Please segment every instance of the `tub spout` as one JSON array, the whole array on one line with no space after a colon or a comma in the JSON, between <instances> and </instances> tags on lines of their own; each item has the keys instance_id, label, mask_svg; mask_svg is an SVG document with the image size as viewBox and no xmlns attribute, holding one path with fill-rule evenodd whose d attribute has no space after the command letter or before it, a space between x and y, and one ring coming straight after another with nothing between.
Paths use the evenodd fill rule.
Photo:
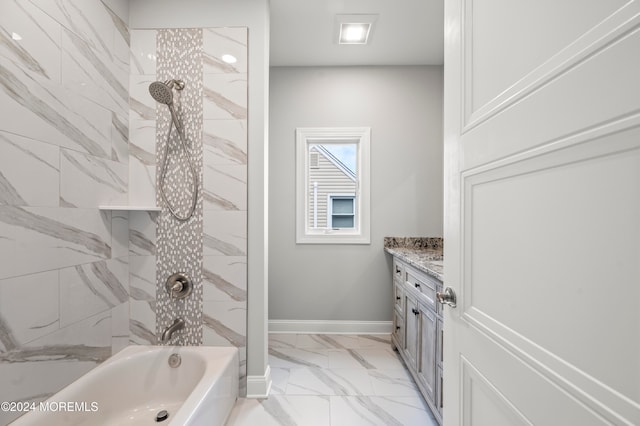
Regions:
<instances>
[{"instance_id":1,"label":"tub spout","mask_svg":"<svg viewBox=\"0 0 640 426\"><path fill-rule=\"evenodd\" d=\"M185 321L181 318L176 318L172 324L164 329L160 338L161 342L166 342L171 339L172 335L177 331L184 328L185 326Z\"/></svg>"}]
</instances>

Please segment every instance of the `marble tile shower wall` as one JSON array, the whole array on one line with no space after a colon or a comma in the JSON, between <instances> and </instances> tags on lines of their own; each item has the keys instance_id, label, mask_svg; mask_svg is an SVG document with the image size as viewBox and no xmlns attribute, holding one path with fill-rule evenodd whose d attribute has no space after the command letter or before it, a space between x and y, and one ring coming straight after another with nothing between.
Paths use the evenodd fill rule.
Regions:
<instances>
[{"instance_id":1,"label":"marble tile shower wall","mask_svg":"<svg viewBox=\"0 0 640 426\"><path fill-rule=\"evenodd\" d=\"M129 309L129 235L128 214L121 212L99 211L99 204L126 204L128 183L128 117L129 39L127 11L106 0L3 0L0 6L0 172L0 401L41 400L73 381L128 343ZM16 413L0 412L0 425L14 418Z\"/></svg>"},{"instance_id":2,"label":"marble tile shower wall","mask_svg":"<svg viewBox=\"0 0 640 426\"><path fill-rule=\"evenodd\" d=\"M202 46L202 183L203 189L202 210L202 303L200 320L202 324L202 344L214 346L237 346L240 351L240 393L246 392L246 318L247 288L246 279L247 198L247 29L229 28L201 28ZM157 195L156 182L157 171L156 160L156 113L169 114L165 105L158 106L148 93L149 84L158 79L158 57L164 46L157 46L159 30L131 30L131 40L129 184L131 204L155 204ZM156 231L160 214L154 213L130 212L130 224L131 318L130 322L131 340L135 343L156 343L156 313L167 310L157 308L156 285L158 246ZM221 59L224 54L233 55L238 61L230 65Z\"/></svg>"}]
</instances>

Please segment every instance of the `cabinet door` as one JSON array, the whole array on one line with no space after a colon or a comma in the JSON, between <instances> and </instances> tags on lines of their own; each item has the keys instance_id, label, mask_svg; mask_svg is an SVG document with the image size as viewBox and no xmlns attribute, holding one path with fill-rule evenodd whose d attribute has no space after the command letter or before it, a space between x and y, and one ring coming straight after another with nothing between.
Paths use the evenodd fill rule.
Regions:
<instances>
[{"instance_id":1,"label":"cabinet door","mask_svg":"<svg viewBox=\"0 0 640 426\"><path fill-rule=\"evenodd\" d=\"M415 298L405 292L405 328L404 351L408 362L413 369L417 371L417 361L419 329L420 324L419 321L419 313L417 303Z\"/></svg>"},{"instance_id":2,"label":"cabinet door","mask_svg":"<svg viewBox=\"0 0 640 426\"><path fill-rule=\"evenodd\" d=\"M436 370L437 329L437 326L435 313L420 303L418 307L419 311L420 349L419 355L418 376L419 380L423 382L427 391L427 398L434 402L435 398Z\"/></svg>"}]
</instances>

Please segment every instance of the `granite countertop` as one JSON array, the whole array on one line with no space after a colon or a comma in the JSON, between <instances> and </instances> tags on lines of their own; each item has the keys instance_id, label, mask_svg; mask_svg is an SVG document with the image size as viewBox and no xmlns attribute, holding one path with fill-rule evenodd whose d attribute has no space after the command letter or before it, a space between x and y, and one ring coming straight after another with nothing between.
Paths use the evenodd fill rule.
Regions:
<instances>
[{"instance_id":1,"label":"granite countertop","mask_svg":"<svg viewBox=\"0 0 640 426\"><path fill-rule=\"evenodd\" d=\"M443 261L443 243L442 238L396 237L385 237L384 242L384 250L388 253L424 272L436 278L441 281L444 281Z\"/></svg>"}]
</instances>

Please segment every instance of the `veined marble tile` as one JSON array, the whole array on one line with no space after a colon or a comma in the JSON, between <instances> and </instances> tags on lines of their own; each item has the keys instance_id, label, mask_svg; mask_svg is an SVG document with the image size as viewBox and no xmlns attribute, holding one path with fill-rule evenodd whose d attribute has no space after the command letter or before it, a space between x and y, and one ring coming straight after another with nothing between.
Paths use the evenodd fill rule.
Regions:
<instances>
[{"instance_id":1,"label":"veined marble tile","mask_svg":"<svg viewBox=\"0 0 640 426\"><path fill-rule=\"evenodd\" d=\"M281 348L296 348L296 342L298 335L291 333L269 333L268 338L268 347L276 349Z\"/></svg>"},{"instance_id":2,"label":"veined marble tile","mask_svg":"<svg viewBox=\"0 0 640 426\"><path fill-rule=\"evenodd\" d=\"M233 409L226 424L228 426L253 426L257 425L264 426L299 425L310 426L330 426L330 401L328 396L296 396L274 395L266 399L239 399Z\"/></svg>"},{"instance_id":3,"label":"veined marble tile","mask_svg":"<svg viewBox=\"0 0 640 426\"><path fill-rule=\"evenodd\" d=\"M271 367L282 368L302 368L306 367L321 368L329 368L329 362L328 351L324 350L303 349L295 348L269 348L269 363Z\"/></svg>"},{"instance_id":4,"label":"veined marble tile","mask_svg":"<svg viewBox=\"0 0 640 426\"><path fill-rule=\"evenodd\" d=\"M147 120L132 120L129 150L129 154L131 161L135 161L139 163L143 166L156 166L156 125L155 121Z\"/></svg>"},{"instance_id":5,"label":"veined marble tile","mask_svg":"<svg viewBox=\"0 0 640 426\"><path fill-rule=\"evenodd\" d=\"M221 164L247 164L247 124L246 120L204 120L203 127L203 148L204 162L207 166Z\"/></svg>"},{"instance_id":6,"label":"veined marble tile","mask_svg":"<svg viewBox=\"0 0 640 426\"><path fill-rule=\"evenodd\" d=\"M247 265L245 256L203 256L203 301L226 301L247 302L247 273L246 269Z\"/></svg>"},{"instance_id":7,"label":"veined marble tile","mask_svg":"<svg viewBox=\"0 0 640 426\"><path fill-rule=\"evenodd\" d=\"M155 121L139 120L132 120L129 150L129 203L132 205L156 205L156 130Z\"/></svg>"},{"instance_id":8,"label":"veined marble tile","mask_svg":"<svg viewBox=\"0 0 640 426\"><path fill-rule=\"evenodd\" d=\"M102 1L72 0L28 0L33 4L42 10L66 28L71 31L77 36L89 44L93 49L109 56L113 56L113 43L114 31L116 27L113 16L109 9ZM124 22L116 24L120 26L125 24Z\"/></svg>"},{"instance_id":9,"label":"veined marble tile","mask_svg":"<svg viewBox=\"0 0 640 426\"><path fill-rule=\"evenodd\" d=\"M131 30L131 52L130 61L131 75L156 74L156 61L157 63L156 48L157 30Z\"/></svg>"},{"instance_id":10,"label":"veined marble tile","mask_svg":"<svg viewBox=\"0 0 640 426\"><path fill-rule=\"evenodd\" d=\"M68 150L62 148L60 162L60 186L61 198L66 202L77 207L97 207L103 204L112 204L119 205L127 203L127 194L128 166L124 164Z\"/></svg>"},{"instance_id":11,"label":"veined marble tile","mask_svg":"<svg viewBox=\"0 0 640 426\"><path fill-rule=\"evenodd\" d=\"M360 343L360 348L367 348L372 347L384 349L388 349L391 344L391 334L368 334L366 335L358 335Z\"/></svg>"},{"instance_id":12,"label":"veined marble tile","mask_svg":"<svg viewBox=\"0 0 640 426\"><path fill-rule=\"evenodd\" d=\"M291 370L286 389L286 395L373 395L373 388L370 378L366 370L360 369L333 369L311 368L296 368Z\"/></svg>"},{"instance_id":13,"label":"veined marble tile","mask_svg":"<svg viewBox=\"0 0 640 426\"><path fill-rule=\"evenodd\" d=\"M6 279L0 281L0 336L6 336L0 339L0 352L12 350L27 342L34 340L54 331L59 328L58 284L58 271L48 271L41 273L27 275Z\"/></svg>"},{"instance_id":14,"label":"veined marble tile","mask_svg":"<svg viewBox=\"0 0 640 426\"><path fill-rule=\"evenodd\" d=\"M156 256L138 256L132 255L129 259L129 274L130 296L132 299L140 301L155 301L156 297Z\"/></svg>"},{"instance_id":15,"label":"veined marble tile","mask_svg":"<svg viewBox=\"0 0 640 426\"><path fill-rule=\"evenodd\" d=\"M112 118L110 111L57 84L53 84L47 81L36 81L31 79L13 64L3 61L0 65L0 127L5 131L41 141L87 153L103 158L111 158L111 140Z\"/></svg>"},{"instance_id":16,"label":"veined marble tile","mask_svg":"<svg viewBox=\"0 0 640 426\"><path fill-rule=\"evenodd\" d=\"M203 227L204 237L204 255L246 256L247 232L247 216L246 212L240 211L219 211L205 210Z\"/></svg>"},{"instance_id":17,"label":"veined marble tile","mask_svg":"<svg viewBox=\"0 0 640 426\"><path fill-rule=\"evenodd\" d=\"M118 337L128 339L129 335L129 301L127 298L127 301L112 308L111 311L111 328L112 338Z\"/></svg>"},{"instance_id":18,"label":"veined marble tile","mask_svg":"<svg viewBox=\"0 0 640 426\"><path fill-rule=\"evenodd\" d=\"M141 301L130 299L130 343L146 345L150 344L153 345L159 343L155 333L156 327L155 301Z\"/></svg>"},{"instance_id":19,"label":"veined marble tile","mask_svg":"<svg viewBox=\"0 0 640 426\"><path fill-rule=\"evenodd\" d=\"M206 163L203 172L203 183L204 209L213 210L247 210L247 165L211 165Z\"/></svg>"},{"instance_id":20,"label":"veined marble tile","mask_svg":"<svg viewBox=\"0 0 640 426\"><path fill-rule=\"evenodd\" d=\"M130 66L130 51L131 35L128 27L129 13L128 0L102 0L102 3L105 5L114 25L114 39L113 50L114 60L117 64L118 68L122 69L126 69L128 79Z\"/></svg>"},{"instance_id":21,"label":"veined marble tile","mask_svg":"<svg viewBox=\"0 0 640 426\"><path fill-rule=\"evenodd\" d=\"M85 41L70 31L62 29L62 84L67 88L91 100L104 107L121 115L126 115L128 111L129 100L128 89L128 69L125 64L118 64L114 59L113 52L103 53L94 49Z\"/></svg>"},{"instance_id":22,"label":"veined marble tile","mask_svg":"<svg viewBox=\"0 0 640 426\"><path fill-rule=\"evenodd\" d=\"M227 27L223 28L207 28L203 29L203 50L204 74L210 73L215 74L221 73L230 74L247 73L247 29L243 27ZM223 60L223 55L231 55L236 59L236 63L229 63Z\"/></svg>"},{"instance_id":23,"label":"veined marble tile","mask_svg":"<svg viewBox=\"0 0 640 426\"><path fill-rule=\"evenodd\" d=\"M117 211L113 210L111 216L111 245L112 249L111 258L118 258L129 255L129 215L127 211Z\"/></svg>"},{"instance_id":24,"label":"veined marble tile","mask_svg":"<svg viewBox=\"0 0 640 426\"><path fill-rule=\"evenodd\" d=\"M128 263L118 259L113 259L73 267L60 270L60 326L63 327L101 312L107 311L112 308L128 301L129 297L128 280Z\"/></svg>"},{"instance_id":25,"label":"veined marble tile","mask_svg":"<svg viewBox=\"0 0 640 426\"><path fill-rule=\"evenodd\" d=\"M297 334L296 347L301 348L328 349L343 349L360 348L360 340L357 335L320 334Z\"/></svg>"},{"instance_id":26,"label":"veined marble tile","mask_svg":"<svg viewBox=\"0 0 640 426\"><path fill-rule=\"evenodd\" d=\"M285 394L291 370L287 368L279 368L271 367L271 373L272 385L270 391L270 396L277 395L281 395Z\"/></svg>"},{"instance_id":27,"label":"veined marble tile","mask_svg":"<svg viewBox=\"0 0 640 426\"><path fill-rule=\"evenodd\" d=\"M354 349L336 350L328 351L329 363L329 368L353 368L376 369L394 369L398 367L400 361L398 356L390 348L386 349L370 348Z\"/></svg>"},{"instance_id":28,"label":"veined marble tile","mask_svg":"<svg viewBox=\"0 0 640 426\"><path fill-rule=\"evenodd\" d=\"M148 89L150 84L157 80L156 73L151 74L137 75L131 75L129 79L129 115L131 120L153 121L154 129L155 125L157 104ZM155 133L152 141L155 141Z\"/></svg>"},{"instance_id":29,"label":"veined marble tile","mask_svg":"<svg viewBox=\"0 0 640 426\"><path fill-rule=\"evenodd\" d=\"M387 426L391 425L404 426L437 426L436 422L423 401L418 397L383 397L361 396L330 396L331 426L343 426L374 425Z\"/></svg>"},{"instance_id":30,"label":"veined marble tile","mask_svg":"<svg viewBox=\"0 0 640 426\"><path fill-rule=\"evenodd\" d=\"M246 302L219 302L203 301L203 344L211 346L226 346L230 344L237 347L246 347L246 315L247 313Z\"/></svg>"},{"instance_id":31,"label":"veined marble tile","mask_svg":"<svg viewBox=\"0 0 640 426\"><path fill-rule=\"evenodd\" d=\"M59 206L59 178L60 174L59 159L59 148L53 145L36 141L0 131L0 204L31 206Z\"/></svg>"},{"instance_id":32,"label":"veined marble tile","mask_svg":"<svg viewBox=\"0 0 640 426\"><path fill-rule=\"evenodd\" d=\"M23 275L111 258L111 216L110 212L101 212L96 209L80 209L0 206L0 233L3 237L0 241L0 257L3 261L3 266L0 271L1 278Z\"/></svg>"},{"instance_id":33,"label":"veined marble tile","mask_svg":"<svg viewBox=\"0 0 640 426\"><path fill-rule=\"evenodd\" d=\"M205 120L210 119L247 119L247 74L203 74L204 91L203 106L203 117Z\"/></svg>"},{"instance_id":34,"label":"veined marble tile","mask_svg":"<svg viewBox=\"0 0 640 426\"><path fill-rule=\"evenodd\" d=\"M406 369L399 365L398 368L389 370L381 369L368 370L374 390L374 394L378 396L407 396L420 397L419 391L414 381Z\"/></svg>"},{"instance_id":35,"label":"veined marble tile","mask_svg":"<svg viewBox=\"0 0 640 426\"><path fill-rule=\"evenodd\" d=\"M0 376L3 384L0 388L0 401L29 401L40 402L57 392L95 367L98 363L90 361L71 361L64 359L59 360L42 360L31 362L20 362L10 363L0 362ZM0 411L0 424L5 425L17 418L22 413Z\"/></svg>"},{"instance_id":36,"label":"veined marble tile","mask_svg":"<svg viewBox=\"0 0 640 426\"><path fill-rule=\"evenodd\" d=\"M156 255L156 223L158 213L142 211L131 211L129 214L129 251L131 255Z\"/></svg>"},{"instance_id":37,"label":"veined marble tile","mask_svg":"<svg viewBox=\"0 0 640 426\"><path fill-rule=\"evenodd\" d=\"M45 79L55 83L60 83L60 25L50 17L32 4L24 1L12 0L7 0L2 2L2 11L0 18L0 57L15 64L35 79Z\"/></svg>"},{"instance_id":38,"label":"veined marble tile","mask_svg":"<svg viewBox=\"0 0 640 426\"><path fill-rule=\"evenodd\" d=\"M126 164L128 164L129 158L129 124L127 116L120 116L114 112L112 112L112 124L111 139L112 143L111 160Z\"/></svg>"}]
</instances>

